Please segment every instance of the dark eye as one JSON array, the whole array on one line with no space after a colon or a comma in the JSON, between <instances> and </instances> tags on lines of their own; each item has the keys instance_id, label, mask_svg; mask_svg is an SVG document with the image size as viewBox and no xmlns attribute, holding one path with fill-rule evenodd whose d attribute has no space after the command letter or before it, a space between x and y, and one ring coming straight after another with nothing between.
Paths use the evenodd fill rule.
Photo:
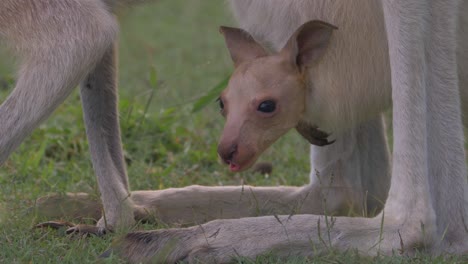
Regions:
<instances>
[{"instance_id":1,"label":"dark eye","mask_svg":"<svg viewBox=\"0 0 468 264\"><path fill-rule=\"evenodd\" d=\"M270 100L266 100L266 101L261 102L258 107L257 111L259 111L265 113L270 113L274 112L276 108L276 104L275 102Z\"/></svg>"},{"instance_id":2,"label":"dark eye","mask_svg":"<svg viewBox=\"0 0 468 264\"><path fill-rule=\"evenodd\" d=\"M224 108L224 104L221 98L218 98L217 100L219 104L220 109L223 110Z\"/></svg>"}]
</instances>

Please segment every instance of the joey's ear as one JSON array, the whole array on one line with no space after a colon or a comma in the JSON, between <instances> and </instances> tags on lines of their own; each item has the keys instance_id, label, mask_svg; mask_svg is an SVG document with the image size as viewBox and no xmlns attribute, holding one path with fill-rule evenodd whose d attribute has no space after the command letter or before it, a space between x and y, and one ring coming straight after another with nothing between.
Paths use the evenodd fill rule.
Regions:
<instances>
[{"instance_id":1,"label":"joey's ear","mask_svg":"<svg viewBox=\"0 0 468 264\"><path fill-rule=\"evenodd\" d=\"M259 57L263 57L269 55L262 46L256 42L250 34L243 30L238 28L234 28L221 26L219 32L223 34L228 49L235 66L236 67L243 62L253 60Z\"/></svg>"},{"instance_id":2,"label":"joey's ear","mask_svg":"<svg viewBox=\"0 0 468 264\"><path fill-rule=\"evenodd\" d=\"M281 56L290 61L301 69L310 65L319 59L324 53L329 43L329 41L333 31L338 28L323 21L315 20L306 23L299 27L296 31L290 38L284 47L280 52Z\"/></svg>"}]
</instances>

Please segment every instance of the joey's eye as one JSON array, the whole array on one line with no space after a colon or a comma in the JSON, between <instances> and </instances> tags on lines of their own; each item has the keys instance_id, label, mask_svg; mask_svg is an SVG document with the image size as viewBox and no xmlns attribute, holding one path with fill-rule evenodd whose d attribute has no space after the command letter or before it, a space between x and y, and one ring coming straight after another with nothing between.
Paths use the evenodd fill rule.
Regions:
<instances>
[{"instance_id":1,"label":"joey's eye","mask_svg":"<svg viewBox=\"0 0 468 264\"><path fill-rule=\"evenodd\" d=\"M224 104L222 99L220 98L217 99L217 100L219 104L220 109L223 110L224 108Z\"/></svg>"},{"instance_id":2,"label":"joey's eye","mask_svg":"<svg viewBox=\"0 0 468 264\"><path fill-rule=\"evenodd\" d=\"M260 103L257 109L257 111L265 113L271 113L275 111L276 107L276 103L274 101L270 100L267 100Z\"/></svg>"}]
</instances>

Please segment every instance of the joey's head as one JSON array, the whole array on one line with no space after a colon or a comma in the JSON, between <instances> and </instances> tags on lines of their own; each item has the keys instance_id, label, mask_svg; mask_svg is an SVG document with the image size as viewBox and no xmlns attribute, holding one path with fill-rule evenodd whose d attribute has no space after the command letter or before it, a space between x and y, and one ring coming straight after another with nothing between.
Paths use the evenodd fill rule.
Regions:
<instances>
[{"instance_id":1,"label":"joey's head","mask_svg":"<svg viewBox=\"0 0 468 264\"><path fill-rule=\"evenodd\" d=\"M220 31L224 35L226 43L235 66L235 71L231 77L227 87L220 96L219 101L222 115L227 119L218 147L218 153L225 163L229 164L231 171L241 171L250 167L265 149L292 128L296 128L305 137L316 134L317 138L312 137L309 141L326 142L326 135L318 130L309 134L308 128L301 128L300 122L306 109L306 72L308 67L312 67L320 58L325 51L331 35L335 27L324 22L318 21L312 21L304 24L292 35L282 50L274 54L270 54L246 32L238 28L221 27ZM321 135L325 139L320 139Z\"/></svg>"}]
</instances>

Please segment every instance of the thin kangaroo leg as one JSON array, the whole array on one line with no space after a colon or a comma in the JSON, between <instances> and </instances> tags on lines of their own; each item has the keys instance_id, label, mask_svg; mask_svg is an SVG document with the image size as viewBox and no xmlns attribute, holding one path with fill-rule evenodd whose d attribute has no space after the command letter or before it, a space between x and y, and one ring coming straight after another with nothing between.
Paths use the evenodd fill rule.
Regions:
<instances>
[{"instance_id":1,"label":"thin kangaroo leg","mask_svg":"<svg viewBox=\"0 0 468 264\"><path fill-rule=\"evenodd\" d=\"M456 26L458 10L467 3L455 0L442 2L434 0L428 1L411 1L395 0L383 2L389 39L393 89L394 146L392 184L385 210L386 219L389 223L400 222L417 229L424 225L424 243L438 249L459 252L461 247L467 247L467 233L459 230L466 230L466 220L468 216L468 204L467 200L468 190L464 145L457 74L456 43ZM454 247L445 249L450 243Z\"/></svg>"},{"instance_id":2,"label":"thin kangaroo leg","mask_svg":"<svg viewBox=\"0 0 468 264\"><path fill-rule=\"evenodd\" d=\"M117 104L117 95L116 58L117 54L115 45L107 50L103 57L94 70L87 77L82 83L80 89L87 134L94 170L97 177L101 195L101 199L104 206L104 214L97 226L103 228L112 229L116 227L127 227L134 222L132 203L130 195L128 182L121 143Z\"/></svg>"},{"instance_id":3,"label":"thin kangaroo leg","mask_svg":"<svg viewBox=\"0 0 468 264\"><path fill-rule=\"evenodd\" d=\"M0 35L6 37L6 41L13 46L22 59L22 64L17 82L13 91L0 107L0 164L4 162L9 155L34 128L42 121L48 117L95 64L114 38L116 29L115 21L106 14L102 5L97 3L89 3L80 5L74 1L64 1L64 3L51 6L47 12L54 12L61 14L60 16L43 16L40 11L35 9L35 5L26 5L22 8L17 8L16 3L8 2L0 5L7 4L0 10L2 19L6 19L0 29ZM87 12L87 8L94 8L94 12ZM65 24L68 28L65 32L63 28Z\"/></svg>"},{"instance_id":4,"label":"thin kangaroo leg","mask_svg":"<svg viewBox=\"0 0 468 264\"><path fill-rule=\"evenodd\" d=\"M17 2L9 1L0 4L0 17L7 20L11 17L11 23L1 23L0 33L15 49L22 58L23 62L15 89L0 107L0 163L4 161L8 156L37 125L49 116L52 112L96 65L115 40L117 25L115 19L108 11L106 6L98 1L80 1L64 0L53 5L44 0L38 0L31 4L22 0ZM98 168L102 168L102 163L112 162L106 159L97 160ZM106 200L103 205L109 211L108 207L117 206ZM111 214L109 221L117 224L116 216ZM112 182L106 182L100 181L100 185L111 186ZM124 181L122 189L128 184ZM41 9L45 5L48 9ZM93 147L98 143L91 143ZM104 187L104 191L111 191ZM113 195L108 193L105 197ZM123 221L124 225L129 221ZM58 14L53 16L49 14Z\"/></svg>"}]
</instances>

